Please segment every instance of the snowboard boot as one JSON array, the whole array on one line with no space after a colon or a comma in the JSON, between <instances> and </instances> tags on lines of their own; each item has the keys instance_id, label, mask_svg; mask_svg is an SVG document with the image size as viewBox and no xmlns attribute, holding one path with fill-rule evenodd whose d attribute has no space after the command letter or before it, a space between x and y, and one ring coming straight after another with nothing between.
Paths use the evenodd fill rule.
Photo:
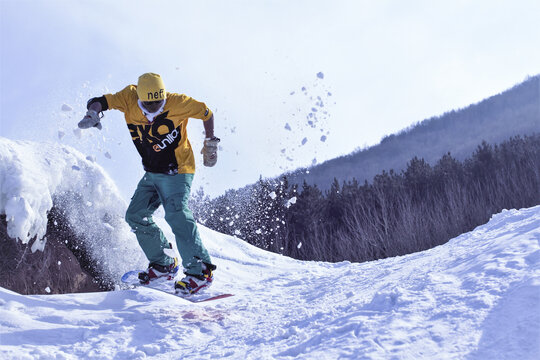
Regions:
<instances>
[{"instance_id":1,"label":"snowboard boot","mask_svg":"<svg viewBox=\"0 0 540 360\"><path fill-rule=\"evenodd\" d=\"M173 279L178 271L179 267L178 258L174 257L174 261L169 265L163 265L152 263L149 264L148 268L145 272L141 272L137 275L141 284L146 285L151 281L163 277L168 277L168 280Z\"/></svg>"},{"instance_id":2,"label":"snowboard boot","mask_svg":"<svg viewBox=\"0 0 540 360\"><path fill-rule=\"evenodd\" d=\"M196 293L200 291L201 289L210 287L212 285L213 277L213 272L216 268L214 264L204 263L202 265L203 270L201 275L197 275L185 273L186 276L181 280L175 282L175 292L178 294L187 295L191 295Z\"/></svg>"}]
</instances>

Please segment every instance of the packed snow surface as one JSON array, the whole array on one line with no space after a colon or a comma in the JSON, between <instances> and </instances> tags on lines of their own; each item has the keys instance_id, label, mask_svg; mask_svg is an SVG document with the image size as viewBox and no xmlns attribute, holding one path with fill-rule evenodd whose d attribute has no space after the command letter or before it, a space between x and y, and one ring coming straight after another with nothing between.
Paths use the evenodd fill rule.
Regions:
<instances>
[{"instance_id":1,"label":"packed snow surface","mask_svg":"<svg viewBox=\"0 0 540 360\"><path fill-rule=\"evenodd\" d=\"M204 303L195 303L145 287L98 293L25 296L0 288L0 359L11 359L320 359L537 359L540 352L540 205L529 209L508 210L494 216L488 223L433 249L405 256L364 263L303 262L258 249L237 238L219 234L200 225L201 236L217 266L212 294L233 292L236 296ZM28 144L3 141L0 145L1 166L2 212L7 213L7 203L12 200L11 216L16 234L23 225L41 235L41 211L52 205L47 197L57 199L67 183L81 197L91 220L116 218L126 205L117 201L116 189L97 167L84 161L84 156L66 148L59 160L46 145L40 151L65 164L54 167L56 174L46 175L47 166L37 151L31 154L36 164L28 174L24 165ZM102 259L112 264L109 269L114 275L124 268L137 268L143 263L134 236L127 231L120 255L103 239ZM81 232L124 231L120 223L86 230L84 222L72 222ZM168 237L173 238L162 218L157 218ZM43 179L38 192L31 185L35 179ZM67 213L78 210L67 202ZM100 196L104 190L113 200Z\"/></svg>"}]
</instances>

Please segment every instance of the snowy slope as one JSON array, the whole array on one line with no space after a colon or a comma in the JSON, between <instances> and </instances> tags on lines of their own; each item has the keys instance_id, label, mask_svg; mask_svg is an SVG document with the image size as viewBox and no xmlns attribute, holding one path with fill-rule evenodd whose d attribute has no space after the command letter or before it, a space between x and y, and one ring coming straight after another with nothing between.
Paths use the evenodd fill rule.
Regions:
<instances>
[{"instance_id":1,"label":"snowy slope","mask_svg":"<svg viewBox=\"0 0 540 360\"><path fill-rule=\"evenodd\" d=\"M528 209L503 211L486 224L439 247L419 253L367 263L341 263L303 262L267 252L249 245L239 239L214 232L201 226L201 235L218 267L212 292L234 292L234 297L211 302L194 304L183 299L145 288L98 293L38 296L23 296L0 288L0 358L17 359L111 359L192 359L338 359L537 359L540 351L540 206ZM108 201L102 197L88 198L87 183L63 178L56 187L66 182L92 204L87 210L92 215L93 208L98 214ZM0 186L2 193L17 197L14 184L23 185L28 179L22 166L20 172L10 177L3 169ZM139 264L135 239L126 234L126 248L122 265L111 266L112 272ZM1 166L6 166L6 147L12 155L16 146L5 139L0 145ZM102 256L111 263L120 259L105 242ZM43 192L23 195L27 204L40 204ZM108 184L108 178L94 175L92 187ZM27 212L12 212L15 229L19 226L18 218ZM57 195L49 179L46 186L52 199ZM117 203L109 210L113 215L123 207ZM81 163L81 180L89 180ZM108 187L112 197L115 193L114 187ZM10 166L24 161L18 158Z\"/></svg>"},{"instance_id":2,"label":"snowy slope","mask_svg":"<svg viewBox=\"0 0 540 360\"><path fill-rule=\"evenodd\" d=\"M431 250L406 256L362 264L301 262L261 251L234 239L203 228L203 236L219 266L213 290L226 291L226 284L233 283L234 297L214 302L193 304L176 297L144 288L103 293L43 296L21 296L6 290L0 290L0 355L9 358L120 358L135 359L148 357L168 359L191 358L214 359L218 358L249 359L293 358L310 359L362 358L371 359L446 359L534 359L539 355L540 323L540 206L531 209L507 211L494 217L488 224Z\"/></svg>"}]
</instances>

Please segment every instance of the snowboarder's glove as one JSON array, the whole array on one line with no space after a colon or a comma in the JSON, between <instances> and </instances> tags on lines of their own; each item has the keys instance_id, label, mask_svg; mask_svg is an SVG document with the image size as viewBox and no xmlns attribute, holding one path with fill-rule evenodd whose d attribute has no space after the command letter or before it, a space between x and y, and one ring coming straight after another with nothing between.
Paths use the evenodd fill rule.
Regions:
<instances>
[{"instance_id":1,"label":"snowboarder's glove","mask_svg":"<svg viewBox=\"0 0 540 360\"><path fill-rule=\"evenodd\" d=\"M78 127L82 129L87 129L93 127L97 127L100 131L102 128L102 126L100 122L100 117L99 115L96 111L92 110L88 110L84 118L78 123Z\"/></svg>"},{"instance_id":2,"label":"snowboarder's glove","mask_svg":"<svg viewBox=\"0 0 540 360\"><path fill-rule=\"evenodd\" d=\"M203 160L204 166L213 167L217 162L217 155L218 143L220 142L220 138L214 137L205 139L203 148L200 153L203 154Z\"/></svg>"}]
</instances>

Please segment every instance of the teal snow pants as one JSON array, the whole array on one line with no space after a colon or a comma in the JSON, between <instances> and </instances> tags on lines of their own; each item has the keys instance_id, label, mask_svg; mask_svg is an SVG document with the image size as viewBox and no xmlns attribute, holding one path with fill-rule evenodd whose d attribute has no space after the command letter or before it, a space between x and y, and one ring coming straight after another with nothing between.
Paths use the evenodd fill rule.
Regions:
<instances>
[{"instance_id":1,"label":"teal snow pants","mask_svg":"<svg viewBox=\"0 0 540 360\"><path fill-rule=\"evenodd\" d=\"M165 219L170 226L175 236L177 248L182 260L182 264L187 273L197 275L202 274L202 262L211 263L210 256L201 241L195 220L187 205L194 174L178 174L172 175L146 172L136 189L126 213L126 220L136 235L139 244L150 262L162 265L169 265L175 260L164 253L164 249L169 248L169 243L160 228L153 222L152 214L162 204L165 211Z\"/></svg>"}]
</instances>

